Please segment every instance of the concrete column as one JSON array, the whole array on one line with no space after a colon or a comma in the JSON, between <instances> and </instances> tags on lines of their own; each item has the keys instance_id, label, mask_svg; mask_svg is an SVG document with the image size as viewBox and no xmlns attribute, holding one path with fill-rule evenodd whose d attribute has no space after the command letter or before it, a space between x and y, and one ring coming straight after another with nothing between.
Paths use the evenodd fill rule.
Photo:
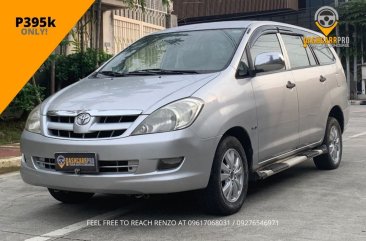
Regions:
<instances>
[{"instance_id":1,"label":"concrete column","mask_svg":"<svg viewBox=\"0 0 366 241\"><path fill-rule=\"evenodd\" d=\"M66 55L68 55L74 53L74 45L73 45L70 43L66 45ZM71 34L71 31L73 31L72 29L67 36L67 41L74 41L74 40Z\"/></svg>"},{"instance_id":2,"label":"concrete column","mask_svg":"<svg viewBox=\"0 0 366 241\"><path fill-rule=\"evenodd\" d=\"M336 27L336 36L339 37L339 23ZM340 54L340 48L338 47L336 48L337 54L340 58L341 55ZM339 0L335 0L335 7L338 8L339 4Z\"/></svg>"},{"instance_id":3,"label":"concrete column","mask_svg":"<svg viewBox=\"0 0 366 241\"><path fill-rule=\"evenodd\" d=\"M101 44L105 52L110 54L114 54L114 25L113 14L113 10L107 10L109 11L104 11L102 14L102 35Z\"/></svg>"},{"instance_id":4,"label":"concrete column","mask_svg":"<svg viewBox=\"0 0 366 241\"><path fill-rule=\"evenodd\" d=\"M179 26L178 25L177 23L178 19L177 21L177 16L172 14L166 14L166 28L170 28Z\"/></svg>"},{"instance_id":5,"label":"concrete column","mask_svg":"<svg viewBox=\"0 0 366 241\"><path fill-rule=\"evenodd\" d=\"M172 0L169 4L167 11L166 18L166 28L170 28L179 26L178 25L177 23L178 21L177 16L172 14L174 6L173 8L173 6L174 2L173 4Z\"/></svg>"}]
</instances>

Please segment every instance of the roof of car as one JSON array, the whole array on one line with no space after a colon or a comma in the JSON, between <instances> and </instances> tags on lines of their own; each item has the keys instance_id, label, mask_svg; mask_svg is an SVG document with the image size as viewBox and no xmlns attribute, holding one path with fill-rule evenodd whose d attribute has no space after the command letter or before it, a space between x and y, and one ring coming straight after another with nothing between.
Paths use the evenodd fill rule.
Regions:
<instances>
[{"instance_id":1,"label":"roof of car","mask_svg":"<svg viewBox=\"0 0 366 241\"><path fill-rule=\"evenodd\" d=\"M294 28L305 31L310 32L317 35L320 35L320 33L308 29L293 25L278 22L270 21L223 21L219 22L215 22L203 23L187 25L171 28L166 29L162 31L155 32L154 34L164 33L175 32L187 31L200 30L213 29L234 28L247 28L250 26L257 27L265 25L274 25Z\"/></svg>"},{"instance_id":2,"label":"roof of car","mask_svg":"<svg viewBox=\"0 0 366 241\"><path fill-rule=\"evenodd\" d=\"M215 22L203 23L186 25L172 28L165 30L165 32L185 31L194 30L213 29L232 28L247 28L249 25L254 23L256 21L222 21L220 22Z\"/></svg>"}]
</instances>

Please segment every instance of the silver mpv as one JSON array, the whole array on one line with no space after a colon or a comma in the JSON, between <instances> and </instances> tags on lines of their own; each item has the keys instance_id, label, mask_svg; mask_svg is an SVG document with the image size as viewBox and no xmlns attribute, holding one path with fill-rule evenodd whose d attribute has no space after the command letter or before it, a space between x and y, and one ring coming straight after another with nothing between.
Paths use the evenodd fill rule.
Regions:
<instances>
[{"instance_id":1,"label":"silver mpv","mask_svg":"<svg viewBox=\"0 0 366 241\"><path fill-rule=\"evenodd\" d=\"M304 37L321 36L316 32L295 26L273 22L243 21L231 21L191 25L169 29L149 35L139 40L114 57L89 76L51 96L31 112L21 139L21 150L23 154L21 165L21 175L25 182L34 185L47 187L52 196L61 202L70 203L85 201L95 193L134 194L170 193L201 189L202 201L211 213L232 214L240 209L246 197L249 179L263 179L312 158L319 169L334 169L339 166L342 155L342 133L348 121L349 106L345 76L340 62L332 47L320 44L304 45Z\"/></svg>"}]
</instances>

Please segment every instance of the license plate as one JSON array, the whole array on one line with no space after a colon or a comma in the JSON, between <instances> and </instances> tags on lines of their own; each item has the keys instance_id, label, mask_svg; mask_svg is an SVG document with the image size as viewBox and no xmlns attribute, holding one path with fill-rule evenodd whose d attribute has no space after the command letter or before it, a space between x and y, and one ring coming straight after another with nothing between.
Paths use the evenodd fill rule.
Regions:
<instances>
[{"instance_id":1,"label":"license plate","mask_svg":"<svg viewBox=\"0 0 366 241\"><path fill-rule=\"evenodd\" d=\"M55 169L56 171L65 172L71 172L76 174L87 173L94 173L98 172L97 160L96 155L95 153L56 153L55 156Z\"/></svg>"}]
</instances>

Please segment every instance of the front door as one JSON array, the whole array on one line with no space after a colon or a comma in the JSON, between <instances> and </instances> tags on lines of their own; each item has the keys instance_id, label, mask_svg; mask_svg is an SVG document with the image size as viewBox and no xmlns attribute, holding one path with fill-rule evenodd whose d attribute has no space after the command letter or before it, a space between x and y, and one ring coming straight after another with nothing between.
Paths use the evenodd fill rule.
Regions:
<instances>
[{"instance_id":1,"label":"front door","mask_svg":"<svg viewBox=\"0 0 366 241\"><path fill-rule=\"evenodd\" d=\"M255 97L258 121L258 151L259 163L295 149L299 146L299 111L296 84L290 71L283 70L257 73L251 80ZM260 36L250 47L250 55L253 62L259 54L272 52L283 53L278 38L278 34L274 33L268 33Z\"/></svg>"}]
</instances>

